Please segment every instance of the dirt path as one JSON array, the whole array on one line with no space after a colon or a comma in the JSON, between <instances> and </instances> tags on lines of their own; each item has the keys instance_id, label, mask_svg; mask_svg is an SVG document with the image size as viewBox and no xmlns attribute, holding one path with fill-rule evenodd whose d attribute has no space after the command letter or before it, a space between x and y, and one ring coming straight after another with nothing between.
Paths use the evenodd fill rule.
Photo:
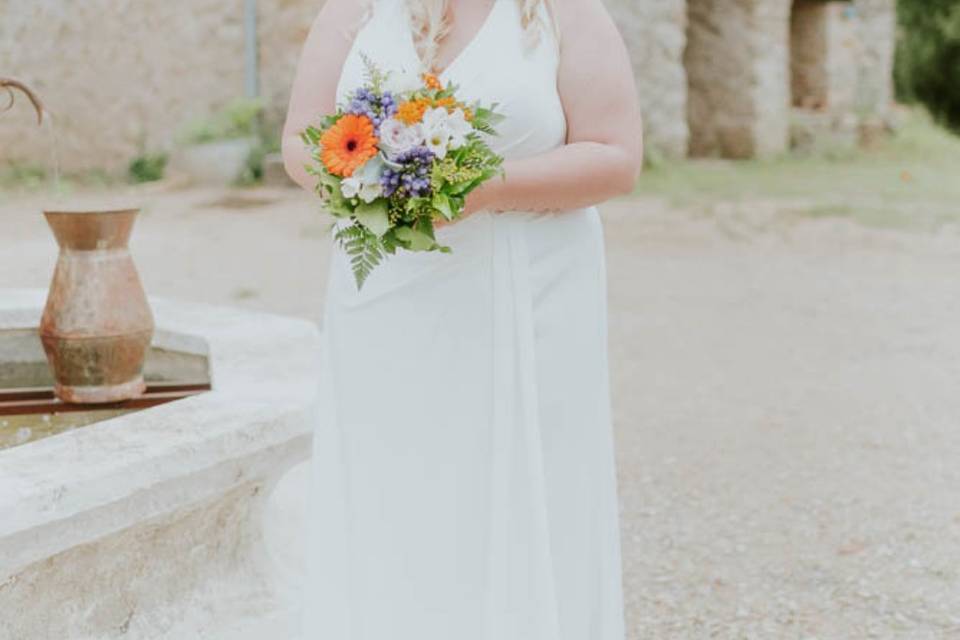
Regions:
<instances>
[{"instance_id":1,"label":"dirt path","mask_svg":"<svg viewBox=\"0 0 960 640\"><path fill-rule=\"evenodd\" d=\"M619 456L630 639L769 638L960 638L960 324L960 233L948 225L935 235L863 228L841 219L797 217L768 202L716 206L710 214L673 210L656 200L613 203L604 209L609 251L612 361ZM308 201L294 192L265 190L230 192L193 190L153 195L136 231L133 248L150 293L320 318L327 253L325 225ZM0 287L46 287L55 251L33 200L0 203Z\"/></svg>"}]
</instances>

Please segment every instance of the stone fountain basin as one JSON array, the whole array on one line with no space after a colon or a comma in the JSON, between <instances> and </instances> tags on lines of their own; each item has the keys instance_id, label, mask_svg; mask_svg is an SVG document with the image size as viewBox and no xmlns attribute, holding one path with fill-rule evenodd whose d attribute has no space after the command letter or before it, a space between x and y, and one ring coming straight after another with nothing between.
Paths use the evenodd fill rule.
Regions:
<instances>
[{"instance_id":1,"label":"stone fountain basin","mask_svg":"<svg viewBox=\"0 0 960 640\"><path fill-rule=\"evenodd\" d=\"M10 414L0 410L0 451L141 410L140 406L124 406L117 405L70 407L66 405L52 405L48 411L41 413L38 408ZM209 386L210 378L207 342L200 339L164 331L156 334L147 355L144 377L149 387L159 389L194 387L201 388ZM40 339L35 329L0 329L0 397L9 392L47 390L51 395L54 381L46 360ZM45 401L36 403L38 407L52 404ZM169 392L165 395L182 395Z\"/></svg>"},{"instance_id":2,"label":"stone fountain basin","mask_svg":"<svg viewBox=\"0 0 960 640\"><path fill-rule=\"evenodd\" d=\"M278 513L277 501L296 502L302 494L302 482L283 495L273 489L288 472L309 457L312 425L316 412L319 338L316 326L306 321L162 299L151 299L158 329L153 348L175 354L170 362L208 363L213 391L121 416L0 451L0 612L0 638L151 638L186 637L184 628L209 630L188 637L213 637L218 615L233 617L238 602L248 616L273 611L291 602L278 581L279 568L266 542L267 513ZM0 290L0 333L29 332L38 324L46 291ZM20 363L4 362L7 372L30 370L30 356ZM296 532L282 532L285 542L296 541ZM42 374L34 356L35 373Z\"/></svg>"}]
</instances>

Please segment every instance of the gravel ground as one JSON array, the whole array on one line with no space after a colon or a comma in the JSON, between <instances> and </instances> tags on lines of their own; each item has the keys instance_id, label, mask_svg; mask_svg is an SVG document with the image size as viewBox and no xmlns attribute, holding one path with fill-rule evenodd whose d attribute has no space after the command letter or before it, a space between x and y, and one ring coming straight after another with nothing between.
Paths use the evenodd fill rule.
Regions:
<instances>
[{"instance_id":1,"label":"gravel ground","mask_svg":"<svg viewBox=\"0 0 960 640\"><path fill-rule=\"evenodd\" d=\"M840 218L800 216L778 202L718 203L708 211L677 210L651 198L612 203L604 208L610 276L611 348L623 520L623 542L630 639L960 639L960 258L960 229L948 225L933 233L870 229ZM305 197L290 190L238 191L191 190L139 192L147 203L132 246L148 290L154 294L320 318L327 253L325 224ZM56 249L38 213L40 199L22 196L0 200L0 287L47 287Z\"/></svg>"}]
</instances>

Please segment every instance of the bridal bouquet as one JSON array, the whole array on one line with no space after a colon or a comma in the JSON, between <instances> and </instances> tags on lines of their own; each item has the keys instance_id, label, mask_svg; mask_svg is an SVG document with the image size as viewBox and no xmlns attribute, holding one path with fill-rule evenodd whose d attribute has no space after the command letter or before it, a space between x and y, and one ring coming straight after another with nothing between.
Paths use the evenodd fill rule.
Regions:
<instances>
[{"instance_id":1,"label":"bridal bouquet","mask_svg":"<svg viewBox=\"0 0 960 640\"><path fill-rule=\"evenodd\" d=\"M490 149L482 134L495 135L494 125L503 120L494 106L467 105L457 99L455 85L444 86L435 75L426 74L407 90L367 60L368 82L350 95L345 105L340 105L335 114L324 117L319 126L308 127L301 135L316 164L307 169L319 179L316 190L333 216L350 223L337 229L335 239L349 255L358 290L387 254L395 254L397 250L451 252L450 248L437 244L434 232L434 221L451 221L463 214L466 196L486 181L501 173L503 159Z\"/></svg>"}]
</instances>

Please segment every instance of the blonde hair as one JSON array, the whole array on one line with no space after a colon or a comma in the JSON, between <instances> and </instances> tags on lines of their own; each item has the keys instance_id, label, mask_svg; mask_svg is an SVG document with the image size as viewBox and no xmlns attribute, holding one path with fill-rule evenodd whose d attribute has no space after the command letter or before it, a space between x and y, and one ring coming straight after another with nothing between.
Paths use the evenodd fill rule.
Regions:
<instances>
[{"instance_id":1,"label":"blonde hair","mask_svg":"<svg viewBox=\"0 0 960 640\"><path fill-rule=\"evenodd\" d=\"M428 67L434 67L440 43L449 30L449 0L403 0L408 6L412 20L413 33L421 58ZM515 0L519 6L523 28L528 37L528 44L535 46L539 39L540 28L539 11L542 5L550 8L550 0ZM552 27L556 30L556 20L552 20Z\"/></svg>"}]
</instances>

